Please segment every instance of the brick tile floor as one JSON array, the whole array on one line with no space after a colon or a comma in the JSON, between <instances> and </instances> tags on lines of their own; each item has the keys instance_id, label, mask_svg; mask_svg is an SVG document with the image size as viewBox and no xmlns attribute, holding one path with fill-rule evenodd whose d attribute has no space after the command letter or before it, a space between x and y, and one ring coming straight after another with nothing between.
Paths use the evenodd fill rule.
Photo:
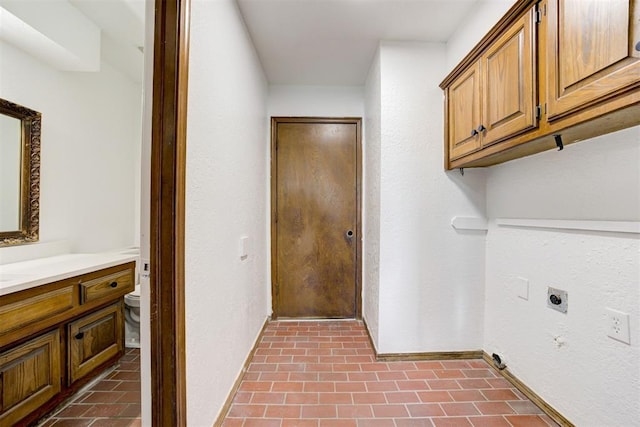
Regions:
<instances>
[{"instance_id":1,"label":"brick tile floor","mask_svg":"<svg viewBox=\"0 0 640 427\"><path fill-rule=\"evenodd\" d=\"M72 401L40 425L42 427L131 427L140 426L140 416L141 412L140 401L140 370L139 349L127 349L125 355L120 359L119 366L104 378L86 390L78 393Z\"/></svg>"},{"instance_id":2,"label":"brick tile floor","mask_svg":"<svg viewBox=\"0 0 640 427\"><path fill-rule=\"evenodd\" d=\"M482 360L394 362L376 362L363 322L357 321L275 321L268 324L223 423L224 427L274 426L279 427L371 427L454 426L487 427L505 426L548 427L557 425L536 406Z\"/></svg>"}]
</instances>

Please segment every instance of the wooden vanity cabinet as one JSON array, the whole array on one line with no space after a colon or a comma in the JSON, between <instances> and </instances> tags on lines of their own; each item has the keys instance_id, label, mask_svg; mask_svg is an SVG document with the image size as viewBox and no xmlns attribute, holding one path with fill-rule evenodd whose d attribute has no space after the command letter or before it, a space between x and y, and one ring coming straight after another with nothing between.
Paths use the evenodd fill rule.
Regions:
<instances>
[{"instance_id":1,"label":"wooden vanity cabinet","mask_svg":"<svg viewBox=\"0 0 640 427\"><path fill-rule=\"evenodd\" d=\"M11 349L0 353L0 426L12 426L25 417L36 410L59 394L62 388L60 336L59 331L56 329Z\"/></svg>"},{"instance_id":2,"label":"wooden vanity cabinet","mask_svg":"<svg viewBox=\"0 0 640 427\"><path fill-rule=\"evenodd\" d=\"M445 169L488 166L528 155L640 124L640 0L518 0L508 12L445 79L440 86L445 92Z\"/></svg>"},{"instance_id":3,"label":"wooden vanity cabinet","mask_svg":"<svg viewBox=\"0 0 640 427\"><path fill-rule=\"evenodd\" d=\"M0 426L16 426L31 425L111 364L115 363L124 353L124 295L134 290L134 262L119 265L91 272L0 297Z\"/></svg>"}]
</instances>

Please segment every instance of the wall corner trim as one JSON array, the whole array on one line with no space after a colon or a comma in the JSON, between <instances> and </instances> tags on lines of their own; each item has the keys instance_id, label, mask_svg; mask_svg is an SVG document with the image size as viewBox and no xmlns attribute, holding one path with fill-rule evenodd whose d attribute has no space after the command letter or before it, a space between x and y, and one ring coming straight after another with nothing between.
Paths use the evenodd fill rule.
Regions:
<instances>
[{"instance_id":1,"label":"wall corner trim","mask_svg":"<svg viewBox=\"0 0 640 427\"><path fill-rule=\"evenodd\" d=\"M550 229L573 230L601 232L618 233L640 234L640 221L619 221L597 220L574 220L552 219L537 219L515 218L497 218L495 222L497 226L505 227Z\"/></svg>"},{"instance_id":2,"label":"wall corner trim","mask_svg":"<svg viewBox=\"0 0 640 427\"><path fill-rule=\"evenodd\" d=\"M488 224L486 218L476 217L455 216L451 220L451 225L454 229L459 230L479 230L484 231L488 230Z\"/></svg>"}]
</instances>

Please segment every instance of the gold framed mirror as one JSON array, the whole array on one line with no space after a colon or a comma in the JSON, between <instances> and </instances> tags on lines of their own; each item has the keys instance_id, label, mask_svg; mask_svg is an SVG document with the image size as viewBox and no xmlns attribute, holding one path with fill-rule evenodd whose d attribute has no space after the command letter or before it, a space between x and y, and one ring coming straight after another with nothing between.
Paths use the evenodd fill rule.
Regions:
<instances>
[{"instance_id":1,"label":"gold framed mirror","mask_svg":"<svg viewBox=\"0 0 640 427\"><path fill-rule=\"evenodd\" d=\"M39 235L40 160L41 117L41 113L0 98L0 246L13 245L38 241Z\"/></svg>"}]
</instances>

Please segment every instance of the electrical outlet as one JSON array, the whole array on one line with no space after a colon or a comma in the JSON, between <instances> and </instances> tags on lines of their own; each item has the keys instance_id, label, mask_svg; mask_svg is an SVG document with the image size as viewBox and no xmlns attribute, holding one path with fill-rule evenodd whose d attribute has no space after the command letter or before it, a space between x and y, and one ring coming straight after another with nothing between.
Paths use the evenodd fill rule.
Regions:
<instances>
[{"instance_id":1,"label":"electrical outlet","mask_svg":"<svg viewBox=\"0 0 640 427\"><path fill-rule=\"evenodd\" d=\"M567 291L561 290L556 288L548 287L547 302L548 307L563 313L567 313L568 309L568 295Z\"/></svg>"},{"instance_id":2,"label":"electrical outlet","mask_svg":"<svg viewBox=\"0 0 640 427\"><path fill-rule=\"evenodd\" d=\"M629 314L615 310L610 308L606 308L607 334L609 337L627 344L630 344L630 339Z\"/></svg>"}]
</instances>

